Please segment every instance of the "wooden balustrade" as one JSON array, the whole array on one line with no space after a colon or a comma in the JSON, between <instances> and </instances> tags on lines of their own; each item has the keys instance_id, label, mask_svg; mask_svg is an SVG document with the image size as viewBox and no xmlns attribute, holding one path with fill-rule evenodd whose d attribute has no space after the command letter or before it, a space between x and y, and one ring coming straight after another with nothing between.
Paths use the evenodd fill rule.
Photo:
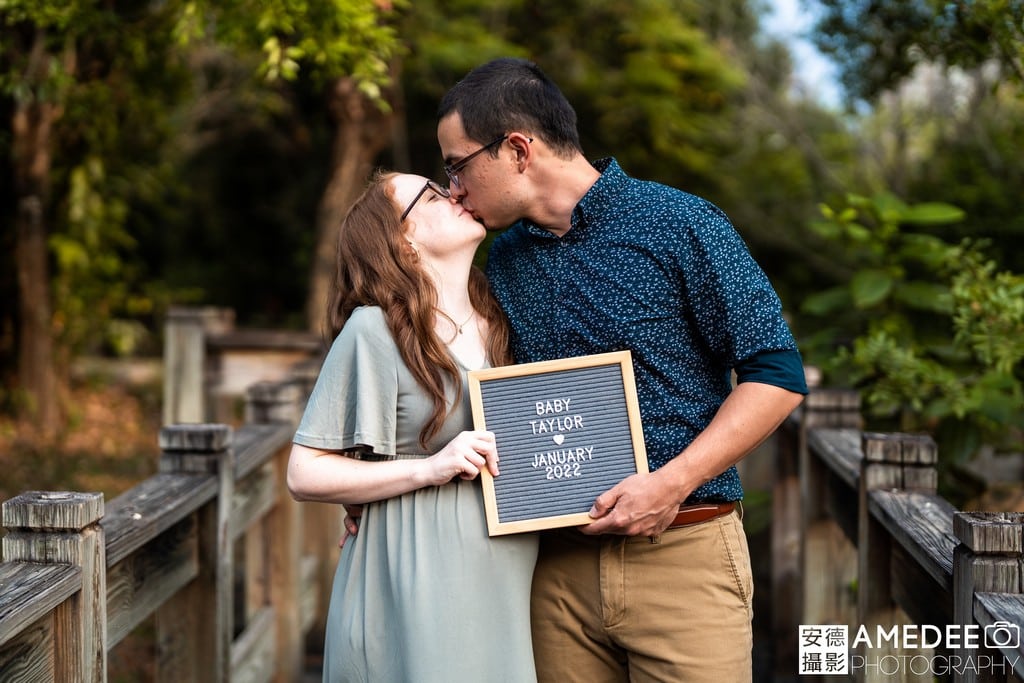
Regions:
<instances>
[{"instance_id":1,"label":"wooden balustrade","mask_svg":"<svg viewBox=\"0 0 1024 683\"><path fill-rule=\"evenodd\" d=\"M1024 650L1017 635L1024 626L1024 513L960 512L936 493L938 452L932 439L925 435L864 433L860 429L859 403L855 392L822 390L812 392L799 412L779 431L773 509L773 585L774 679L795 681L799 666L797 647L799 625L843 625L848 627L851 670L848 677L835 676L830 680L933 681L936 673L956 681L1024 681ZM937 647L918 647L901 637L856 643L861 628L871 635L908 632L941 632ZM990 629L999 629L998 648L988 648ZM961 634L974 634L977 642L971 642Z\"/></svg>"},{"instance_id":2,"label":"wooden balustrade","mask_svg":"<svg viewBox=\"0 0 1024 683\"><path fill-rule=\"evenodd\" d=\"M246 422L237 429L221 424L175 424L162 429L159 438L162 451L158 473L106 504L101 493L27 492L2 504L3 560L0 564L0 681L105 682L108 652L146 619L155 623L156 681L297 681L301 678L306 639L321 638L341 527L339 507L296 502L286 493L285 470L296 421L309 390L308 377L276 384L261 383L250 390Z\"/></svg>"}]
</instances>

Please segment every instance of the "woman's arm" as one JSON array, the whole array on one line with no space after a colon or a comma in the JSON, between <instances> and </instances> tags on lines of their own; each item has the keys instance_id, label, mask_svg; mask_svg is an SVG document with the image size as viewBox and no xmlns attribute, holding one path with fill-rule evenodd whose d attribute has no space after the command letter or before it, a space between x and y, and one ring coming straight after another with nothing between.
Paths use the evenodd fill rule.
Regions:
<instances>
[{"instance_id":1,"label":"woman's arm","mask_svg":"<svg viewBox=\"0 0 1024 683\"><path fill-rule=\"evenodd\" d=\"M498 473L494 434L486 431L467 431L461 433L437 453L426 458L374 461L357 460L341 452L324 450L293 444L287 469L287 486L295 500L351 504L359 504L394 497L420 488L445 484L455 478L474 479L485 464L496 477Z\"/></svg>"}]
</instances>

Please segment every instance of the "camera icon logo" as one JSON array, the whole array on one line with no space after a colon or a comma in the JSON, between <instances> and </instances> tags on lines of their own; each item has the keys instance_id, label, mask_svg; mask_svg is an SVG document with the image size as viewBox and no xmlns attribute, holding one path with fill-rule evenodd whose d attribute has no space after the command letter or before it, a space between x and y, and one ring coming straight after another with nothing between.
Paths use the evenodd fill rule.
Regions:
<instances>
[{"instance_id":1,"label":"camera icon logo","mask_svg":"<svg viewBox=\"0 0 1024 683\"><path fill-rule=\"evenodd\" d=\"M1020 641L1020 633L1021 629L1019 625L1006 621L997 621L992 624L984 627L984 639L986 647L995 648L1015 648L1019 647Z\"/></svg>"}]
</instances>

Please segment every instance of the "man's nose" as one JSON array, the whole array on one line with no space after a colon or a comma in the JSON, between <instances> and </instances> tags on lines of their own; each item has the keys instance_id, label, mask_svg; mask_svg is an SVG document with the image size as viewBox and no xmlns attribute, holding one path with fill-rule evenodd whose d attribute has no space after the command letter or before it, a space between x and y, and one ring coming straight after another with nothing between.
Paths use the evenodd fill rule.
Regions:
<instances>
[{"instance_id":1,"label":"man's nose","mask_svg":"<svg viewBox=\"0 0 1024 683\"><path fill-rule=\"evenodd\" d=\"M453 183L450 183L448 188L450 193L450 199L456 201L461 201L462 197L466 195L465 189Z\"/></svg>"}]
</instances>

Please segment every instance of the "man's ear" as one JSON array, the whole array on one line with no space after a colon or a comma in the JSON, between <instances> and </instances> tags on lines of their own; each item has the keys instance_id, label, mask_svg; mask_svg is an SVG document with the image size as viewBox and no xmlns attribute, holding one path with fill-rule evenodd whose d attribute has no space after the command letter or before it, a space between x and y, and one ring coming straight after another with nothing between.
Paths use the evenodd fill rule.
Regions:
<instances>
[{"instance_id":1,"label":"man's ear","mask_svg":"<svg viewBox=\"0 0 1024 683\"><path fill-rule=\"evenodd\" d=\"M534 139L519 132L513 132L508 135L508 142L512 147L515 153L517 162L520 166L532 156L532 150L530 146Z\"/></svg>"}]
</instances>

